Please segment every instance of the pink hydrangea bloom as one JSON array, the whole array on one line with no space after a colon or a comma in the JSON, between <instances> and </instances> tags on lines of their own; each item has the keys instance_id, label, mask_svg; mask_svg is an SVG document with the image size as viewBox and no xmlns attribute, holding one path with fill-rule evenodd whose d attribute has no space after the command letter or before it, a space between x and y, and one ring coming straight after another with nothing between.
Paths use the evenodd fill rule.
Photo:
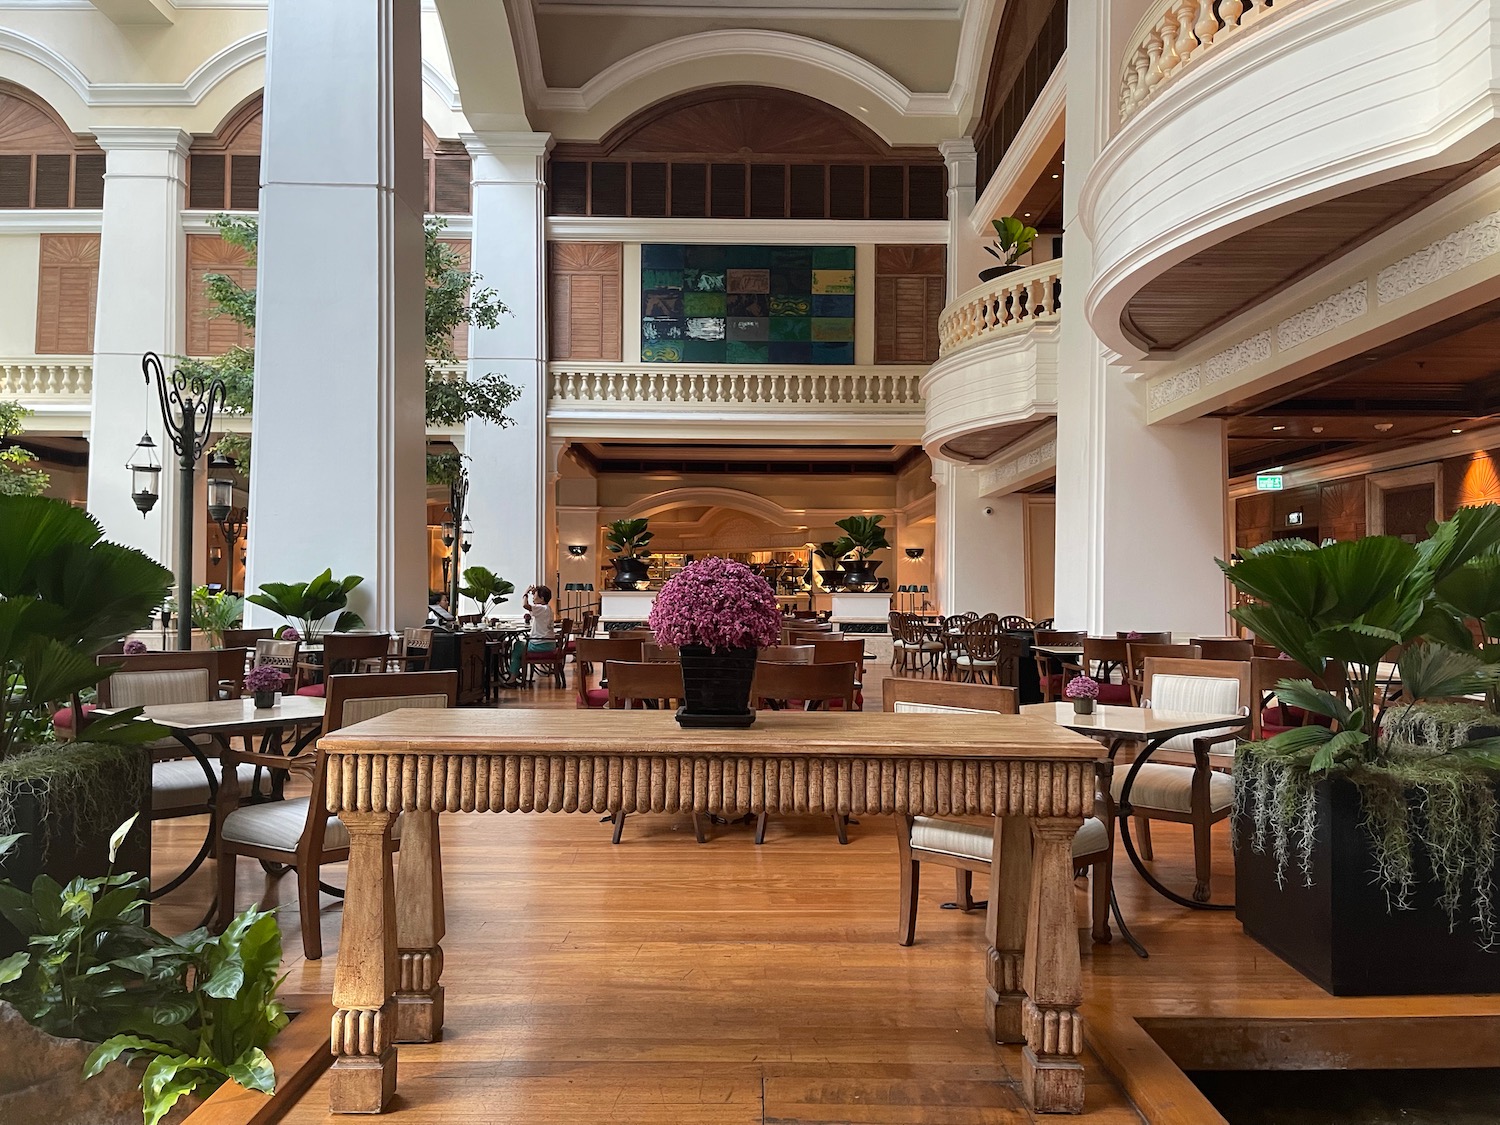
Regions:
<instances>
[{"instance_id":1,"label":"pink hydrangea bloom","mask_svg":"<svg viewBox=\"0 0 1500 1125\"><path fill-rule=\"evenodd\" d=\"M291 626L287 626L280 631L279 638L283 641L301 641L301 636L298 630Z\"/></svg>"},{"instance_id":2,"label":"pink hydrangea bloom","mask_svg":"<svg viewBox=\"0 0 1500 1125\"><path fill-rule=\"evenodd\" d=\"M284 673L275 667L267 666L259 666L247 673L244 680L244 689L251 693L280 690L286 678Z\"/></svg>"},{"instance_id":3,"label":"pink hydrangea bloom","mask_svg":"<svg viewBox=\"0 0 1500 1125\"><path fill-rule=\"evenodd\" d=\"M148 650L146 644L142 641L138 639L133 639L125 642L123 649L124 655L137 655L146 653Z\"/></svg>"},{"instance_id":4,"label":"pink hydrangea bloom","mask_svg":"<svg viewBox=\"0 0 1500 1125\"><path fill-rule=\"evenodd\" d=\"M769 582L742 564L719 558L706 558L690 564L665 584L656 597L648 622L659 643L673 646L700 645L715 651L767 647L779 641L783 618Z\"/></svg>"},{"instance_id":5,"label":"pink hydrangea bloom","mask_svg":"<svg viewBox=\"0 0 1500 1125\"><path fill-rule=\"evenodd\" d=\"M1100 686L1097 681L1086 675L1079 675L1068 682L1064 690L1065 696L1070 699L1098 699Z\"/></svg>"}]
</instances>

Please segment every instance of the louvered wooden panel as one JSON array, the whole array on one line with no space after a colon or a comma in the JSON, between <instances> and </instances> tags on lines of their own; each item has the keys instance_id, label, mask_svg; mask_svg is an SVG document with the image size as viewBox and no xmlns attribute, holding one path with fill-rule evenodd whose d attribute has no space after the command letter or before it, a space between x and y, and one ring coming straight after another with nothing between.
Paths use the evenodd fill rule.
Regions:
<instances>
[{"instance_id":1,"label":"louvered wooden panel","mask_svg":"<svg viewBox=\"0 0 1500 1125\"><path fill-rule=\"evenodd\" d=\"M106 159L103 153L80 153L75 158L73 207L78 208L101 208L103 204L104 182Z\"/></svg>"},{"instance_id":2,"label":"louvered wooden panel","mask_svg":"<svg viewBox=\"0 0 1500 1125\"><path fill-rule=\"evenodd\" d=\"M636 162L631 165L631 213L637 217L665 217L667 213L667 167L666 163Z\"/></svg>"},{"instance_id":3,"label":"louvered wooden panel","mask_svg":"<svg viewBox=\"0 0 1500 1125\"><path fill-rule=\"evenodd\" d=\"M912 274L943 277L946 269L946 248L940 245L883 245L876 248L876 275Z\"/></svg>"},{"instance_id":4,"label":"louvered wooden panel","mask_svg":"<svg viewBox=\"0 0 1500 1125\"><path fill-rule=\"evenodd\" d=\"M472 256L470 239L442 239L441 241L458 256L460 268L466 271L471 269ZM455 358L466 361L469 355L468 346L469 326L465 324L455 325L452 341Z\"/></svg>"},{"instance_id":5,"label":"louvered wooden panel","mask_svg":"<svg viewBox=\"0 0 1500 1125\"><path fill-rule=\"evenodd\" d=\"M670 167L670 213L672 217L683 217L694 218L706 216L707 166L703 164L673 163Z\"/></svg>"},{"instance_id":6,"label":"louvered wooden panel","mask_svg":"<svg viewBox=\"0 0 1500 1125\"><path fill-rule=\"evenodd\" d=\"M0 208L26 208L30 206L31 194L31 180L33 157L25 155L0 155Z\"/></svg>"},{"instance_id":7,"label":"louvered wooden panel","mask_svg":"<svg viewBox=\"0 0 1500 1125\"><path fill-rule=\"evenodd\" d=\"M618 362L622 359L622 289L623 249L619 244L553 242L550 247L549 319L550 325L550 354L553 359L594 360Z\"/></svg>"},{"instance_id":8,"label":"louvered wooden panel","mask_svg":"<svg viewBox=\"0 0 1500 1125\"><path fill-rule=\"evenodd\" d=\"M750 168L750 214L752 218L785 218L787 213L786 191L787 187L787 172L785 164L753 164Z\"/></svg>"},{"instance_id":9,"label":"louvered wooden panel","mask_svg":"<svg viewBox=\"0 0 1500 1125\"><path fill-rule=\"evenodd\" d=\"M99 258L99 235L42 235L40 242L36 344L37 355L92 355Z\"/></svg>"},{"instance_id":10,"label":"louvered wooden panel","mask_svg":"<svg viewBox=\"0 0 1500 1125\"><path fill-rule=\"evenodd\" d=\"M591 214L618 217L627 215L627 167L624 163L596 161L591 166Z\"/></svg>"},{"instance_id":11,"label":"louvered wooden panel","mask_svg":"<svg viewBox=\"0 0 1500 1125\"><path fill-rule=\"evenodd\" d=\"M829 168L830 186L829 218L837 219L865 219L865 167L857 165L834 165Z\"/></svg>"},{"instance_id":12,"label":"louvered wooden panel","mask_svg":"<svg viewBox=\"0 0 1500 1125\"><path fill-rule=\"evenodd\" d=\"M947 215L947 195L946 172L943 166L913 165L907 168L908 218L943 220Z\"/></svg>"},{"instance_id":13,"label":"louvered wooden panel","mask_svg":"<svg viewBox=\"0 0 1500 1125\"><path fill-rule=\"evenodd\" d=\"M216 235L188 235L187 240L187 353L194 356L210 356L222 354L234 346L253 346L253 336L227 316L211 316L213 308L206 291L205 276L210 273L224 274L246 288L255 288L255 268L248 264L244 250L224 241Z\"/></svg>"},{"instance_id":14,"label":"louvered wooden panel","mask_svg":"<svg viewBox=\"0 0 1500 1125\"><path fill-rule=\"evenodd\" d=\"M794 219L821 219L826 217L827 208L826 189L826 167L822 165L792 165L790 169L790 217Z\"/></svg>"},{"instance_id":15,"label":"louvered wooden panel","mask_svg":"<svg viewBox=\"0 0 1500 1125\"><path fill-rule=\"evenodd\" d=\"M716 218L743 218L746 214L746 166L742 164L712 164L710 171L710 216Z\"/></svg>"},{"instance_id":16,"label":"louvered wooden panel","mask_svg":"<svg viewBox=\"0 0 1500 1125\"><path fill-rule=\"evenodd\" d=\"M439 154L435 159L433 210L440 214L468 214L471 209L472 160L466 154Z\"/></svg>"},{"instance_id":17,"label":"louvered wooden panel","mask_svg":"<svg viewBox=\"0 0 1500 1125\"><path fill-rule=\"evenodd\" d=\"M260 174L260 155L236 154L230 157L230 169L231 179L229 193L229 208L238 211L257 211L259 206Z\"/></svg>"},{"instance_id":18,"label":"louvered wooden panel","mask_svg":"<svg viewBox=\"0 0 1500 1125\"><path fill-rule=\"evenodd\" d=\"M946 249L941 246L881 246L876 248L876 298L875 321L877 363L924 364L936 361L938 350L937 322L945 300Z\"/></svg>"},{"instance_id":19,"label":"louvered wooden panel","mask_svg":"<svg viewBox=\"0 0 1500 1125\"><path fill-rule=\"evenodd\" d=\"M188 206L192 209L223 210L226 206L226 163L229 157L220 153L195 154L189 156L189 166Z\"/></svg>"},{"instance_id":20,"label":"louvered wooden panel","mask_svg":"<svg viewBox=\"0 0 1500 1125\"><path fill-rule=\"evenodd\" d=\"M891 220L903 218L905 209L905 169L900 166L871 166L868 171L869 183L869 218Z\"/></svg>"},{"instance_id":21,"label":"louvered wooden panel","mask_svg":"<svg viewBox=\"0 0 1500 1125\"><path fill-rule=\"evenodd\" d=\"M70 183L72 167L72 156L59 154L39 154L36 159L34 205L39 208L67 208L70 204Z\"/></svg>"},{"instance_id":22,"label":"louvered wooden panel","mask_svg":"<svg viewBox=\"0 0 1500 1125\"><path fill-rule=\"evenodd\" d=\"M588 165L581 161L552 161L549 168L550 210L553 215L583 215L587 213L587 185Z\"/></svg>"}]
</instances>

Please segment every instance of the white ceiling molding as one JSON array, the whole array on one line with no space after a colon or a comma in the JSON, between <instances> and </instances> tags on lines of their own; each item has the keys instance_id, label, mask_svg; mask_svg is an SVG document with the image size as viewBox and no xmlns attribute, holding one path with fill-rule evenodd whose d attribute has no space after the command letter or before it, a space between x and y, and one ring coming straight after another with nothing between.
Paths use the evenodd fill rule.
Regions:
<instances>
[{"instance_id":1,"label":"white ceiling molding","mask_svg":"<svg viewBox=\"0 0 1500 1125\"><path fill-rule=\"evenodd\" d=\"M0 210L0 235L40 234L45 233L99 233L102 229L102 209L88 209L48 210L44 209L12 210Z\"/></svg>"},{"instance_id":2,"label":"white ceiling molding","mask_svg":"<svg viewBox=\"0 0 1500 1125\"><path fill-rule=\"evenodd\" d=\"M1038 156L1050 157L1051 153L1040 154L1039 150L1062 122L1065 113L1067 57L1065 52L1029 112L1016 136L984 188L968 218L968 226L977 237L991 234L990 220L1000 214L1009 197L1015 194L1024 195L1033 179L1028 174Z\"/></svg>"},{"instance_id":3,"label":"white ceiling molding","mask_svg":"<svg viewBox=\"0 0 1500 1125\"><path fill-rule=\"evenodd\" d=\"M755 0L734 9L737 16L756 18L792 18L857 20L878 19L922 19L957 20L965 6L963 0L825 0L807 6L798 0ZM602 14L653 17L697 16L722 19L725 7L703 0L541 0L537 0L537 7L549 14L588 15Z\"/></svg>"},{"instance_id":4,"label":"white ceiling molding","mask_svg":"<svg viewBox=\"0 0 1500 1125\"><path fill-rule=\"evenodd\" d=\"M557 241L659 242L713 244L901 244L912 245L947 244L950 225L939 220L797 220L629 218L593 217L553 217L546 219L546 236Z\"/></svg>"}]
</instances>

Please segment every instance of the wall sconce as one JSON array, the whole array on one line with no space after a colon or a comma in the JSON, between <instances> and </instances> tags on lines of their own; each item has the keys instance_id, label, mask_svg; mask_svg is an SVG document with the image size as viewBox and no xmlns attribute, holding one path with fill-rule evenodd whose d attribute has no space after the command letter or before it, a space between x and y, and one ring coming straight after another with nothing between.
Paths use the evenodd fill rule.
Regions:
<instances>
[{"instance_id":1,"label":"wall sconce","mask_svg":"<svg viewBox=\"0 0 1500 1125\"><path fill-rule=\"evenodd\" d=\"M915 561L921 559L925 553L925 549L918 547L907 547L905 553L907 558Z\"/></svg>"},{"instance_id":2,"label":"wall sconce","mask_svg":"<svg viewBox=\"0 0 1500 1125\"><path fill-rule=\"evenodd\" d=\"M588 548L586 544L572 544L567 547L569 555L576 558L584 557L587 554Z\"/></svg>"},{"instance_id":3,"label":"wall sconce","mask_svg":"<svg viewBox=\"0 0 1500 1125\"><path fill-rule=\"evenodd\" d=\"M208 560L211 566L217 567L222 560L222 553L218 547L210 547L208 554Z\"/></svg>"}]
</instances>

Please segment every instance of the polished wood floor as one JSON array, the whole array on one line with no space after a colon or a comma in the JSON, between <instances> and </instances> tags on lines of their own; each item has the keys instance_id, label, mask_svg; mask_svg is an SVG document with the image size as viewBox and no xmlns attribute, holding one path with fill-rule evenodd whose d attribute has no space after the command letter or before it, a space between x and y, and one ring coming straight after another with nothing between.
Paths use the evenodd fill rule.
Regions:
<instances>
[{"instance_id":1,"label":"polished wood floor","mask_svg":"<svg viewBox=\"0 0 1500 1125\"><path fill-rule=\"evenodd\" d=\"M951 873L930 867L922 889L916 946L896 945L897 869L891 821L873 817L851 827L845 848L822 818L776 820L758 849L747 826L718 826L700 847L686 818L632 816L619 847L610 846L610 827L585 816L453 816L445 818L447 1026L442 1043L402 1047L395 1120L426 1125L638 1123L730 1125L854 1122L1012 1125L1033 1120L1016 1095L1019 1052L986 1044L982 1019L982 914L939 909L955 897ZM1141 961L1120 938L1106 947L1088 942L1086 895L1078 899L1089 1039L1086 1123L1094 1125L1149 1121L1199 1125L1222 1121L1139 1026L1136 1016L1309 1014L1336 1019L1391 1010L1392 1002L1335 1001L1244 936L1230 914L1183 911L1148 890L1120 855L1116 880L1122 909L1152 957ZM281 907L289 992L330 991L338 946L340 905L324 897L324 959L302 958L293 877L274 879L243 861L238 906ZM155 911L156 924L173 931L198 923L214 890L211 863ZM1155 868L1170 884L1191 885L1191 855L1186 830L1157 827ZM185 857L195 824L158 825L159 878ZM1396 1003L1416 1012L1500 1014L1500 1005L1481 997ZM285 1119L298 1125L329 1120L325 1077ZM509 693L501 706L572 706L571 694L540 687ZM1216 897L1233 897L1227 836L1216 837ZM870 676L867 707L879 707L879 676Z\"/></svg>"}]
</instances>

